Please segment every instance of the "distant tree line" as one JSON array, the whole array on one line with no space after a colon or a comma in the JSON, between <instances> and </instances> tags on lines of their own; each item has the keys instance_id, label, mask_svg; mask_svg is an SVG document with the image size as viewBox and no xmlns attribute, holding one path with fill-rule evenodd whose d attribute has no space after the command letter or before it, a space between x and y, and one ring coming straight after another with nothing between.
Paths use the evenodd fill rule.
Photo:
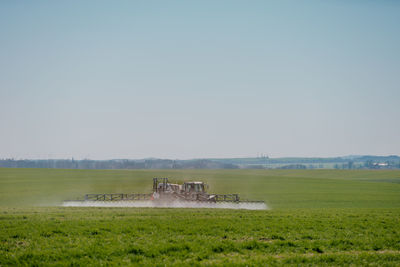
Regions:
<instances>
[{"instance_id":1,"label":"distant tree line","mask_svg":"<svg viewBox=\"0 0 400 267\"><path fill-rule=\"evenodd\" d=\"M92 160L86 159L82 160L66 159L30 160L0 159L0 167L19 168L48 168L71 169L236 169L240 168L245 169L337 169L395 169L400 168L400 157L396 156L389 156L385 157L375 156L362 156L356 157L333 158L277 158L273 159L269 158L262 158L260 163L260 158L205 159L183 160L159 159L146 159L136 160L124 159L102 160Z\"/></svg>"},{"instance_id":2,"label":"distant tree line","mask_svg":"<svg viewBox=\"0 0 400 267\"><path fill-rule=\"evenodd\" d=\"M179 160L157 159L133 160L129 160L125 159L121 160L88 160L60 159L38 160L24 160L4 159L0 161L0 167L19 168L49 168L72 169L234 169L239 168L238 166L233 164L216 162L202 159L196 160Z\"/></svg>"}]
</instances>

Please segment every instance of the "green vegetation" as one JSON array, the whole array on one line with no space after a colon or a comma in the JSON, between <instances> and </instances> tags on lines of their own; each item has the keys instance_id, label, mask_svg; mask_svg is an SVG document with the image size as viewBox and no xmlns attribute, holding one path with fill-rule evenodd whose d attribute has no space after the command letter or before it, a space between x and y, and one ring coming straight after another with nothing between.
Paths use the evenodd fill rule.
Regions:
<instances>
[{"instance_id":1,"label":"green vegetation","mask_svg":"<svg viewBox=\"0 0 400 267\"><path fill-rule=\"evenodd\" d=\"M226 263L247 264L276 263L289 264L310 263L319 264L355 264L374 263L378 265L391 264L395 265L400 263L400 245L399 210L344 209L316 210L312 209L259 211L175 209L128 209L40 208L35 210L4 209L1 215L1 245L0 262L5 265L53 263L86 265L90 263L107 264L111 263L125 265L129 263L140 263L145 265L162 264L219 264Z\"/></svg>"},{"instance_id":2,"label":"green vegetation","mask_svg":"<svg viewBox=\"0 0 400 267\"><path fill-rule=\"evenodd\" d=\"M122 170L4 169L0 169L0 266L17 265L130 265L258 265L262 264L283 265L357 265L400 266L400 171L286 170ZM72 208L58 207L62 200L78 198L85 193L149 192L151 187L151 180L153 176L168 177L181 181L191 178L209 182L211 191L222 193L241 193L243 198L264 199L272 210L260 211L199 209L82 208Z\"/></svg>"},{"instance_id":3,"label":"green vegetation","mask_svg":"<svg viewBox=\"0 0 400 267\"><path fill-rule=\"evenodd\" d=\"M79 199L86 193L132 193L151 192L152 182L152 177L169 177L173 181L181 181L192 179L206 181L210 186L210 191L217 193L239 193L244 198L265 200L272 209L285 208L387 208L395 207L400 208L400 171L384 170L244 170L71 170L49 169L14 169L0 168L0 206L10 207L31 205L38 206L60 205L64 199Z\"/></svg>"}]
</instances>

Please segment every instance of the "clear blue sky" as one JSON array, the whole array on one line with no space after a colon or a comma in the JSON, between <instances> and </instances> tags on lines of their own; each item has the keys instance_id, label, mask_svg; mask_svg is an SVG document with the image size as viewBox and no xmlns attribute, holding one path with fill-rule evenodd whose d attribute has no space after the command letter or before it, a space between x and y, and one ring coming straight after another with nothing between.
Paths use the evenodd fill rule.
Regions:
<instances>
[{"instance_id":1,"label":"clear blue sky","mask_svg":"<svg viewBox=\"0 0 400 267\"><path fill-rule=\"evenodd\" d=\"M0 158L89 158L96 159L153 157L170 158L232 157L253 156L263 153L272 157L291 156L334 156L354 154L400 155L400 1L197 1L6 1L0 1Z\"/></svg>"}]
</instances>

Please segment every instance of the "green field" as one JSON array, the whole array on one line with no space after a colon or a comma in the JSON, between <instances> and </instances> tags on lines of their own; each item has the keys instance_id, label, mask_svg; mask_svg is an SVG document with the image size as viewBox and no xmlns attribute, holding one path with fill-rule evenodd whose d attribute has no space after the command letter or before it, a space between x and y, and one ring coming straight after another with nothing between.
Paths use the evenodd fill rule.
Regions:
<instances>
[{"instance_id":1,"label":"green field","mask_svg":"<svg viewBox=\"0 0 400 267\"><path fill-rule=\"evenodd\" d=\"M2 168L0 174L0 266L19 265L168 265L330 265L353 265L400 266L400 171L285 170L77 170L37 169L10 169ZM265 200L270 209L263 211L199 209L77 208L59 207L63 200L80 198L84 193L117 193L150 192L152 178L157 176L180 181L193 179L208 182L211 191L217 193L240 193L243 198Z\"/></svg>"}]
</instances>

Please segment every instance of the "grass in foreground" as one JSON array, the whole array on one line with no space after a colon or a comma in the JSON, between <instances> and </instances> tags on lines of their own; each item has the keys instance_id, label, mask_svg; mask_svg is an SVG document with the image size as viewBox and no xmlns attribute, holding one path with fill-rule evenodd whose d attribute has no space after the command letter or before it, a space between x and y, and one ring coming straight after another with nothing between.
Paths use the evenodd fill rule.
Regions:
<instances>
[{"instance_id":1,"label":"grass in foreground","mask_svg":"<svg viewBox=\"0 0 400 267\"><path fill-rule=\"evenodd\" d=\"M0 252L0 264L5 265L40 265L44 264L79 265L115 264L120 265L132 264L157 265L241 264L245 265L274 264L302 264L335 265L351 264L400 265L400 230L399 226L400 209L304 209L272 211L248 211L228 210L178 209L68 208L38 208L36 209L3 209L0 218Z\"/></svg>"}]
</instances>

